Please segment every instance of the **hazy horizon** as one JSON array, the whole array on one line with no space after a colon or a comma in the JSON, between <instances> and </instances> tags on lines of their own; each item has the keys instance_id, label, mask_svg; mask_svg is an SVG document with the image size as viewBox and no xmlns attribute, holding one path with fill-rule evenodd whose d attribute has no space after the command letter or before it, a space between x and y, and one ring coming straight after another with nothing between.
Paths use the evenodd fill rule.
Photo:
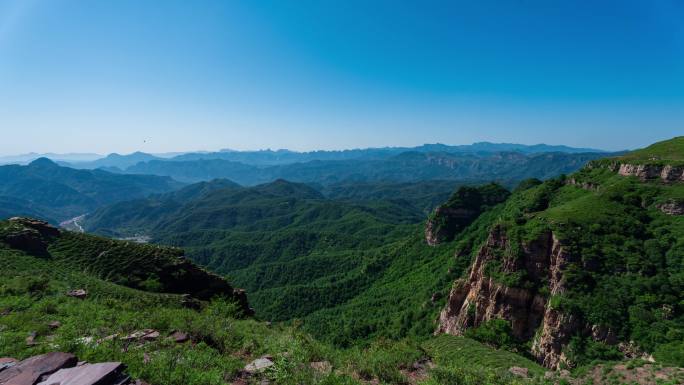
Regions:
<instances>
[{"instance_id":1,"label":"hazy horizon","mask_svg":"<svg viewBox=\"0 0 684 385\"><path fill-rule=\"evenodd\" d=\"M240 149L224 148L210 149L182 150L155 152L146 152L138 150L130 152L123 152L111 151L103 153L98 153L85 151L63 152L48 151L42 152L33 151L24 153L0 153L0 158L7 157L15 157L33 155L90 155L103 157L114 154L123 155L130 155L136 153L145 153L153 155L166 155L196 153L209 153L226 151L245 152L274 151L272 152L283 151L301 152L332 151L347 151L390 148L414 148L422 146L436 145L457 146L463 146L474 145L480 143L484 143L508 145L514 145L533 146L537 145L556 146L567 146L564 144L536 143L510 143L482 141L468 143L459 143L455 144L447 143L425 143L407 146L392 146L370 147L341 148L323 149L299 150L294 150L286 148L272 148ZM569 146L573 148L585 148L591 150L595 150L609 152L627 150L634 150L632 149L609 150L598 147L581 147Z\"/></svg>"},{"instance_id":2,"label":"hazy horizon","mask_svg":"<svg viewBox=\"0 0 684 385\"><path fill-rule=\"evenodd\" d=\"M684 133L684 4L678 1L575 3L552 4L541 0L503 4L495 2L430 2L422 4L350 1L345 3L209 1L191 4L183 1L143 2L0 0L0 127L3 133L0 154L11 155L33 152L154 153L225 149L248 150L285 148L296 151L326 150L393 146L410 147L426 143L467 144L480 141L535 144L542 143L614 150L637 148Z\"/></svg>"}]
</instances>

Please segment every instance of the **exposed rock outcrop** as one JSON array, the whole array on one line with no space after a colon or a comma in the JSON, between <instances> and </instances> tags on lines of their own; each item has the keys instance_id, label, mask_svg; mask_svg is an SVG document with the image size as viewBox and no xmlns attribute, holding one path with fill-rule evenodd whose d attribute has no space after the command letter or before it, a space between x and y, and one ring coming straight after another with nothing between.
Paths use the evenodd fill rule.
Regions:
<instances>
[{"instance_id":1,"label":"exposed rock outcrop","mask_svg":"<svg viewBox=\"0 0 684 385\"><path fill-rule=\"evenodd\" d=\"M657 208L667 215L671 215L676 216L684 215L684 201L672 200L667 201L667 202L657 205Z\"/></svg>"},{"instance_id":2,"label":"exposed rock outcrop","mask_svg":"<svg viewBox=\"0 0 684 385\"><path fill-rule=\"evenodd\" d=\"M60 233L58 229L44 221L19 217L10 218L8 223L15 225L0 235L1 240L11 247L31 254L44 256L49 255L47 248L51 238L58 236Z\"/></svg>"},{"instance_id":3,"label":"exposed rock outcrop","mask_svg":"<svg viewBox=\"0 0 684 385\"><path fill-rule=\"evenodd\" d=\"M52 225L45 221L30 218L20 217L13 217L8 220L12 223L16 223L33 229L37 231L41 236L46 237L54 237L60 235L60 230Z\"/></svg>"},{"instance_id":4,"label":"exposed rock outcrop","mask_svg":"<svg viewBox=\"0 0 684 385\"><path fill-rule=\"evenodd\" d=\"M482 213L488 209L506 200L511 192L496 184L493 183L477 187L464 186L455 191L446 203L437 207L428 219L425 229L425 238L428 245L433 246L450 241L462 230L469 225Z\"/></svg>"},{"instance_id":5,"label":"exposed rock outcrop","mask_svg":"<svg viewBox=\"0 0 684 385\"><path fill-rule=\"evenodd\" d=\"M660 179L665 182L669 182L684 181L684 166L675 166L666 164L650 163L638 164L622 163L618 163L611 166L612 169L622 176L635 176L643 180L649 180Z\"/></svg>"},{"instance_id":6,"label":"exposed rock outcrop","mask_svg":"<svg viewBox=\"0 0 684 385\"><path fill-rule=\"evenodd\" d=\"M425 238L428 245L435 246L441 243L452 239L456 230L453 224L458 223L469 223L480 214L479 211L463 208L454 208L439 206L428 220L425 229Z\"/></svg>"},{"instance_id":7,"label":"exposed rock outcrop","mask_svg":"<svg viewBox=\"0 0 684 385\"><path fill-rule=\"evenodd\" d=\"M576 186L585 190L590 191L599 191L600 187L599 185L591 182L585 181L578 181L576 178L572 177L567 179L566 180L566 184Z\"/></svg>"},{"instance_id":8,"label":"exposed rock outcrop","mask_svg":"<svg viewBox=\"0 0 684 385\"><path fill-rule=\"evenodd\" d=\"M511 249L511 243L501 226L496 226L491 231L487 240L478 253L467 279L456 280L449 296L446 306L440 314L437 332L459 335L463 334L467 328L474 327L493 319L504 319L510 321L513 335L520 340L534 339L531 353L546 367L557 368L565 360L561 350L568 342L571 335L582 327L573 316L564 314L550 305L547 296L541 295L538 289L545 285L552 296L564 292L563 270L572 259L555 236L549 231L542 233L537 239L520 245L522 249L521 256L501 255L502 251ZM523 271L531 284L526 288L512 287L501 284L486 274L486 265L493 260L500 260L502 274L510 274Z\"/></svg>"},{"instance_id":9,"label":"exposed rock outcrop","mask_svg":"<svg viewBox=\"0 0 684 385\"><path fill-rule=\"evenodd\" d=\"M166 291L173 293L185 293L190 295L194 298L202 300L208 300L215 296L224 296L232 299L237 302L244 315L253 315L254 311L248 304L246 293L243 289L234 288L227 280L220 276L210 272L187 260L184 259L175 264L165 266L159 273L160 281L164 286Z\"/></svg>"}]
</instances>

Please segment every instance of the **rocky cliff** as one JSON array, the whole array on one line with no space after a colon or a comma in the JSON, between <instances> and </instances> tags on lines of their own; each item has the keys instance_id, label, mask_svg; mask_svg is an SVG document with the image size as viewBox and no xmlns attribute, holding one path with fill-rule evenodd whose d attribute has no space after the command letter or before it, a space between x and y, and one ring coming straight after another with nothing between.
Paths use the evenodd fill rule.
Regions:
<instances>
[{"instance_id":1,"label":"rocky cliff","mask_svg":"<svg viewBox=\"0 0 684 385\"><path fill-rule=\"evenodd\" d=\"M651 163L641 164L617 163L612 166L612 169L622 176L635 176L643 180L647 180L660 179L665 182L684 181L684 166L676 166L665 164Z\"/></svg>"},{"instance_id":2,"label":"rocky cliff","mask_svg":"<svg viewBox=\"0 0 684 385\"><path fill-rule=\"evenodd\" d=\"M572 259L552 232L546 231L532 241L522 243L520 255L514 256L501 251L512 250L512 243L501 226L495 226L491 231L485 243L480 249L470 270L468 278L457 280L454 284L449 296L446 306L440 314L437 332L459 335L463 334L467 328L475 327L491 319L504 319L510 321L514 337L522 341L533 339L532 354L544 366L557 369L564 360L562 349L571 335L577 331L580 325L571 315L567 315L552 307L549 301L550 296L561 294L564 290L563 269ZM509 275L524 272L527 284L522 287L507 286L491 276L489 266L500 261L500 274Z\"/></svg>"},{"instance_id":3,"label":"rocky cliff","mask_svg":"<svg viewBox=\"0 0 684 385\"><path fill-rule=\"evenodd\" d=\"M493 183L477 187L464 186L455 191L446 203L437 207L428 219L425 229L425 238L428 245L433 246L437 245L441 243L451 241L455 236L459 232L471 223L484 211L506 200L510 194L506 189L496 184Z\"/></svg>"}]
</instances>

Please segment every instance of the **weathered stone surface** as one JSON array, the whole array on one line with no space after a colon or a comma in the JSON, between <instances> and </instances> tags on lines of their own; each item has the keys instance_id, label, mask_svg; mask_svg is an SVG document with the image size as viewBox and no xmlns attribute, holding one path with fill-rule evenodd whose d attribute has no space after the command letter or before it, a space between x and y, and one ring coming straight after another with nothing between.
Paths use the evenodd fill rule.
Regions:
<instances>
[{"instance_id":1,"label":"weathered stone surface","mask_svg":"<svg viewBox=\"0 0 684 385\"><path fill-rule=\"evenodd\" d=\"M8 357L0 357L0 372L4 370L12 367L16 365L18 362L16 359Z\"/></svg>"},{"instance_id":2,"label":"weathered stone surface","mask_svg":"<svg viewBox=\"0 0 684 385\"><path fill-rule=\"evenodd\" d=\"M74 289L76 290L71 290L66 293L66 295L72 297L80 299L85 299L87 296L87 291L83 289Z\"/></svg>"},{"instance_id":3,"label":"weathered stone surface","mask_svg":"<svg viewBox=\"0 0 684 385\"><path fill-rule=\"evenodd\" d=\"M27 346L35 346L36 344L36 340L35 342L36 336L37 336L35 332L31 332L26 338L25 341Z\"/></svg>"},{"instance_id":4,"label":"weathered stone surface","mask_svg":"<svg viewBox=\"0 0 684 385\"><path fill-rule=\"evenodd\" d=\"M175 331L168 337L172 340L177 343L183 343L189 341L190 339L188 334L180 331Z\"/></svg>"},{"instance_id":5,"label":"weathered stone surface","mask_svg":"<svg viewBox=\"0 0 684 385\"><path fill-rule=\"evenodd\" d=\"M440 206L436 209L434 214L427 221L425 229L425 238L428 245L435 246L453 237L454 230L448 224L451 222L466 222L471 220L479 214L479 211L471 209L461 208L452 208Z\"/></svg>"},{"instance_id":6,"label":"weathered stone surface","mask_svg":"<svg viewBox=\"0 0 684 385\"><path fill-rule=\"evenodd\" d=\"M664 203L657 205L657 208L667 215L679 216L684 215L684 201L671 200Z\"/></svg>"},{"instance_id":7,"label":"weathered stone surface","mask_svg":"<svg viewBox=\"0 0 684 385\"><path fill-rule=\"evenodd\" d=\"M61 322L57 321L52 321L48 323L48 327L51 329L56 329L60 327L61 327Z\"/></svg>"},{"instance_id":8,"label":"weathered stone surface","mask_svg":"<svg viewBox=\"0 0 684 385\"><path fill-rule=\"evenodd\" d=\"M514 366L514 367L509 368L509 372L514 375L519 377L528 378L529 376L529 372L528 368L526 368Z\"/></svg>"},{"instance_id":9,"label":"weathered stone surface","mask_svg":"<svg viewBox=\"0 0 684 385\"><path fill-rule=\"evenodd\" d=\"M11 247L31 254L43 256L49 256L48 249L48 242L51 238L59 235L59 230L43 221L26 218L16 217L9 219L10 222L20 226L16 229L11 231L3 236L2 240Z\"/></svg>"},{"instance_id":10,"label":"weathered stone surface","mask_svg":"<svg viewBox=\"0 0 684 385\"><path fill-rule=\"evenodd\" d=\"M151 329L144 329L142 330L136 331L124 337L123 336L123 340L130 341L138 340L147 341L151 341L159 338L160 334L158 331Z\"/></svg>"},{"instance_id":11,"label":"weathered stone surface","mask_svg":"<svg viewBox=\"0 0 684 385\"><path fill-rule=\"evenodd\" d=\"M651 164L633 164L623 163L618 166L617 174L624 176L634 176L639 178L642 180L647 180L660 179L665 182L669 182L684 181L684 166L676 166L659 164L655 163Z\"/></svg>"},{"instance_id":12,"label":"weathered stone surface","mask_svg":"<svg viewBox=\"0 0 684 385\"><path fill-rule=\"evenodd\" d=\"M54 237L59 235L60 233L59 229L51 225L45 221L30 218L18 217L14 217L9 219L10 222L14 222L33 229L39 232L42 236L49 237Z\"/></svg>"},{"instance_id":13,"label":"weathered stone surface","mask_svg":"<svg viewBox=\"0 0 684 385\"><path fill-rule=\"evenodd\" d=\"M150 341L158 339L160 337L160 333L157 331L154 330L144 335L142 338L145 341Z\"/></svg>"},{"instance_id":14,"label":"weathered stone surface","mask_svg":"<svg viewBox=\"0 0 684 385\"><path fill-rule=\"evenodd\" d=\"M23 229L7 233L2 240L12 248L24 251L34 255L47 256L48 254L47 249L48 245L46 241L40 237L40 236L36 231L29 229Z\"/></svg>"},{"instance_id":15,"label":"weathered stone surface","mask_svg":"<svg viewBox=\"0 0 684 385\"><path fill-rule=\"evenodd\" d=\"M454 283L445 308L440 315L438 332L460 335L468 328L496 318L502 318L510 321L515 336L520 339L528 339L533 336L542 319L545 303L544 298L526 289L509 287L502 285L486 275L484 271L487 262L495 258L497 250L507 249L509 242L501 228L493 228L487 241L480 251L470 271L469 277L464 280L458 280ZM550 274L548 257L551 253L552 239L550 234L545 234L533 245L527 245L528 254L521 258L503 263L506 271L514 271L520 269L528 269L528 275L532 278Z\"/></svg>"},{"instance_id":16,"label":"weathered stone surface","mask_svg":"<svg viewBox=\"0 0 684 385\"><path fill-rule=\"evenodd\" d=\"M58 352L53 352L29 358L18 363L14 366L0 372L0 385L33 385L38 381L41 376L51 374L62 368L67 368L75 366L77 362L76 358L73 354Z\"/></svg>"},{"instance_id":17,"label":"weathered stone surface","mask_svg":"<svg viewBox=\"0 0 684 385\"><path fill-rule=\"evenodd\" d=\"M521 244L522 254L516 257L501 256L501 251L510 249L510 242L503 229L498 226L492 229L487 240L478 253L467 279L460 279L455 282L450 293L445 307L440 314L439 325L436 333L444 333L460 335L468 328L477 326L492 319L504 319L510 321L513 335L520 340L528 340L535 337L537 329L541 327L541 331L533 341L532 353L540 363L549 368L558 368L565 359L562 355L562 347L567 344L572 333L581 330L577 320L549 307L546 297L530 289L505 286L485 274L485 267L489 261L501 258L502 271L506 274L524 270L527 277L540 285L545 283L551 296L564 292L563 271L572 258L565 250L556 237L550 232L543 233L535 240Z\"/></svg>"},{"instance_id":18,"label":"weathered stone surface","mask_svg":"<svg viewBox=\"0 0 684 385\"><path fill-rule=\"evenodd\" d=\"M124 365L119 362L104 362L106 363L86 364L72 368L62 369L49 376L46 380L42 381L37 385L52 385L56 384L63 385L109 385L127 383L128 377L123 373Z\"/></svg>"},{"instance_id":19,"label":"weathered stone surface","mask_svg":"<svg viewBox=\"0 0 684 385\"><path fill-rule=\"evenodd\" d=\"M259 373L264 371L268 368L273 366L274 364L270 356L265 356L260 358L253 361L249 364L244 367L244 371L250 374Z\"/></svg>"}]
</instances>

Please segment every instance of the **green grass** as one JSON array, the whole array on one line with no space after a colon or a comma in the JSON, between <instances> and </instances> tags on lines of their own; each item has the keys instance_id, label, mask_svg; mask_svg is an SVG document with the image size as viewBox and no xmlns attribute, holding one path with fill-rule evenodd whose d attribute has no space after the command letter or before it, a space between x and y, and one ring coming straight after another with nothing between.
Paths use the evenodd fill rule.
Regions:
<instances>
[{"instance_id":1,"label":"green grass","mask_svg":"<svg viewBox=\"0 0 684 385\"><path fill-rule=\"evenodd\" d=\"M680 162L684 161L684 135L667 140L655 143L645 148L633 151L619 158L626 161L647 161L651 160L660 161L675 161Z\"/></svg>"},{"instance_id":2,"label":"green grass","mask_svg":"<svg viewBox=\"0 0 684 385\"><path fill-rule=\"evenodd\" d=\"M535 362L522 356L506 350L493 348L476 341L468 338L448 335L440 335L423 343L421 347L434 359L435 363L448 366L468 368L484 370L505 371L514 366L527 368L531 376L542 376L547 370Z\"/></svg>"}]
</instances>

